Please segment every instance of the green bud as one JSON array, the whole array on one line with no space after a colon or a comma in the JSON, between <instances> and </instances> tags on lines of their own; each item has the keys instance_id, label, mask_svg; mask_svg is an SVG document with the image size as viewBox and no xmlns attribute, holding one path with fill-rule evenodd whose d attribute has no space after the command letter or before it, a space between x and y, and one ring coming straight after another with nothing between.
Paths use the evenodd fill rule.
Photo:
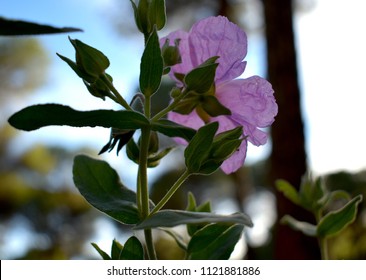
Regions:
<instances>
[{"instance_id":1,"label":"green bud","mask_svg":"<svg viewBox=\"0 0 366 280\"><path fill-rule=\"evenodd\" d=\"M164 67L167 67L175 65L181 63L182 61L179 50L179 39L176 39L174 42L174 46L170 46L169 43L169 39L166 39L166 40L162 48L162 54L164 62Z\"/></svg>"},{"instance_id":2,"label":"green bud","mask_svg":"<svg viewBox=\"0 0 366 280\"><path fill-rule=\"evenodd\" d=\"M156 25L157 30L161 30L165 25L166 21L166 13L165 0L150 0L149 11L148 10L149 28L149 32L152 32L154 24L155 25Z\"/></svg>"},{"instance_id":3,"label":"green bud","mask_svg":"<svg viewBox=\"0 0 366 280\"><path fill-rule=\"evenodd\" d=\"M103 53L96 49L84 43L77 39L73 40L69 38L70 41L74 47L76 52L76 64L79 69L95 79L96 80L105 73L105 70L109 67L110 63L107 57ZM89 82L93 82L88 80L87 80Z\"/></svg>"}]
</instances>

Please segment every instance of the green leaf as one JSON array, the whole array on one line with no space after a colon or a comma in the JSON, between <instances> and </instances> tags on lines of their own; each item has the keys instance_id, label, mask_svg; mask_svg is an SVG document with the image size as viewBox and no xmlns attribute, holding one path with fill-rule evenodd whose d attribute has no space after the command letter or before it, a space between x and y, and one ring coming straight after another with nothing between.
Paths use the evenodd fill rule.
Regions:
<instances>
[{"instance_id":1,"label":"green leaf","mask_svg":"<svg viewBox=\"0 0 366 280\"><path fill-rule=\"evenodd\" d=\"M65 125L75 127L83 127L87 126L92 127L99 126L108 128L129 129L138 129L143 127L149 125L149 121L141 114L137 112L131 111L96 110L92 111L78 111L67 106L55 104L43 104L41 105L34 105L21 110L9 118L9 123L14 127L21 130L30 131L38 129L42 127L53 125Z\"/></svg>"},{"instance_id":2,"label":"green leaf","mask_svg":"<svg viewBox=\"0 0 366 280\"><path fill-rule=\"evenodd\" d=\"M144 260L144 252L143 247L139 240L135 237L133 236L129 238L124 245L119 259L122 260Z\"/></svg>"},{"instance_id":3,"label":"green leaf","mask_svg":"<svg viewBox=\"0 0 366 280\"><path fill-rule=\"evenodd\" d=\"M317 234L317 227L314 225L306 222L302 222L297 220L291 216L287 215L286 215L281 219L281 223L289 226L293 229L299 231L308 236L310 236L315 237Z\"/></svg>"},{"instance_id":4,"label":"green leaf","mask_svg":"<svg viewBox=\"0 0 366 280\"><path fill-rule=\"evenodd\" d=\"M181 125L174 122L167 120L163 119L152 123L152 130L159 132L167 136L172 137L179 137L184 139L188 141L190 141L196 133L194 129L187 127Z\"/></svg>"},{"instance_id":5,"label":"green leaf","mask_svg":"<svg viewBox=\"0 0 366 280\"><path fill-rule=\"evenodd\" d=\"M218 128L218 122L214 122L200 128L192 139L189 143L184 152L185 159L185 163L187 167L191 173L198 173L203 163L207 158L209 154L213 141L213 140Z\"/></svg>"},{"instance_id":6,"label":"green leaf","mask_svg":"<svg viewBox=\"0 0 366 280\"><path fill-rule=\"evenodd\" d=\"M285 197L295 204L300 205L300 198L297 191L288 181L284 180L278 180L275 182L277 190L283 193Z\"/></svg>"},{"instance_id":7,"label":"green leaf","mask_svg":"<svg viewBox=\"0 0 366 280\"><path fill-rule=\"evenodd\" d=\"M236 224L240 224L245 225L250 227L253 225L251 220L248 216L243 213L236 213L229 215L221 215L212 213L198 212L194 212L178 210L161 210L146 219L136 226L135 227L136 230L142 229L146 229L160 227L172 227L183 224L200 224L213 223Z\"/></svg>"},{"instance_id":8,"label":"green leaf","mask_svg":"<svg viewBox=\"0 0 366 280\"><path fill-rule=\"evenodd\" d=\"M124 224L134 224L138 223L140 219L136 203L136 194L121 184L118 175L115 170L111 168L109 164L103 161L94 159L84 155L79 155L74 158L73 173L74 182L79 191L90 204L97 209Z\"/></svg>"},{"instance_id":9,"label":"green leaf","mask_svg":"<svg viewBox=\"0 0 366 280\"><path fill-rule=\"evenodd\" d=\"M91 244L103 259L104 260L111 260L111 258L106 252L101 249L100 248L96 243L91 243Z\"/></svg>"},{"instance_id":10,"label":"green leaf","mask_svg":"<svg viewBox=\"0 0 366 280\"><path fill-rule=\"evenodd\" d=\"M122 251L123 249L123 245L119 243L115 238L112 243L111 252L111 259L114 260L120 260L121 258Z\"/></svg>"},{"instance_id":11,"label":"green leaf","mask_svg":"<svg viewBox=\"0 0 366 280\"><path fill-rule=\"evenodd\" d=\"M31 22L26 21L7 19L0 16L0 35L3 36L31 35L52 34L71 32L78 32L83 30L78 28L68 27L59 28L47 25L39 24Z\"/></svg>"},{"instance_id":12,"label":"green leaf","mask_svg":"<svg viewBox=\"0 0 366 280\"><path fill-rule=\"evenodd\" d=\"M234 225L230 226L219 224L210 224L201 229L194 234L191 239L188 245L187 251L188 255L188 259L195 260L224 260L229 259L230 256L241 236L244 229L244 225Z\"/></svg>"},{"instance_id":13,"label":"green leaf","mask_svg":"<svg viewBox=\"0 0 366 280\"><path fill-rule=\"evenodd\" d=\"M218 63L214 62L218 59L218 55L214 57L210 58L196 68L192 70L185 76L184 80L185 86L186 84L187 89L194 91L198 93L204 93L208 92L213 85L217 67Z\"/></svg>"},{"instance_id":14,"label":"green leaf","mask_svg":"<svg viewBox=\"0 0 366 280\"><path fill-rule=\"evenodd\" d=\"M154 29L150 36L148 40L144 51L141 59L140 70L140 76L139 80L140 84L140 89L143 94L148 97L152 96L159 88L160 86L163 70L163 60L160 47L159 40L156 29Z\"/></svg>"},{"instance_id":15,"label":"green leaf","mask_svg":"<svg viewBox=\"0 0 366 280\"><path fill-rule=\"evenodd\" d=\"M323 237L327 237L335 235L342 231L345 228L355 220L357 213L357 208L358 204L362 201L362 195L358 195L341 208L335 211L330 212L321 219L319 223L317 228L317 232L318 236Z\"/></svg>"}]
</instances>

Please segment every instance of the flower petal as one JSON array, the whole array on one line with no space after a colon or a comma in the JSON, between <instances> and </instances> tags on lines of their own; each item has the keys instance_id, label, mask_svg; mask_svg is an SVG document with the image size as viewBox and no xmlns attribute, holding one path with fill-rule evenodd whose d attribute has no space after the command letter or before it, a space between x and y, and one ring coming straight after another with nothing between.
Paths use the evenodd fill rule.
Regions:
<instances>
[{"instance_id":1,"label":"flower petal","mask_svg":"<svg viewBox=\"0 0 366 280\"><path fill-rule=\"evenodd\" d=\"M244 31L242 30L236 25L230 22L226 17L219 16L217 17L210 17L202 20L193 25L189 35L190 56L194 67L202 63L209 58L215 56L221 56L218 60L219 65L217 69L215 81L216 83L220 83L234 79L241 75L244 71L246 64L243 60L247 53L247 37Z\"/></svg>"},{"instance_id":2,"label":"flower petal","mask_svg":"<svg viewBox=\"0 0 366 280\"><path fill-rule=\"evenodd\" d=\"M224 173L228 174L232 173L236 171L243 166L246 157L247 147L247 141L243 140L240 146L238 151L234 153L231 157L224 161L221 167Z\"/></svg>"},{"instance_id":3,"label":"flower petal","mask_svg":"<svg viewBox=\"0 0 366 280\"><path fill-rule=\"evenodd\" d=\"M249 136L249 141L256 145L261 145L265 144L267 138L265 133L256 127L264 128L272 124L278 111L278 107L275 100L271 84L263 78L255 76L245 79L238 79L217 86L216 93L218 99L223 105L231 110L232 114L230 117L231 119L244 127L244 134Z\"/></svg>"}]
</instances>

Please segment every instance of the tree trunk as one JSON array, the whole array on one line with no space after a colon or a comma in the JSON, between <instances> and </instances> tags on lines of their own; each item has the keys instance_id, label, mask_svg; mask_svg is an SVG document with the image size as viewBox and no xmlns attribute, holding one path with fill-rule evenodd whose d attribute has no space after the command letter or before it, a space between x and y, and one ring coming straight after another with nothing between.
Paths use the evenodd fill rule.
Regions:
<instances>
[{"instance_id":1,"label":"tree trunk","mask_svg":"<svg viewBox=\"0 0 366 280\"><path fill-rule=\"evenodd\" d=\"M268 73L269 79L273 86L275 92L275 96L279 107L279 112L272 127L272 152L270 160L271 166L270 177L273 184L276 179L284 179L288 181L296 187L300 186L301 178L305 173L307 168L303 124L300 105L300 92L298 82L296 55L294 39L292 16L292 0L286 0L279 1L275 0L263 0L266 26ZM274 243L274 259L318 259L320 255L316 240L313 238L306 237L300 233L294 231L287 226L278 224L275 229ZM311 221L311 215L293 204L286 199L281 194L277 193L277 210L279 219L286 214L291 215L297 219Z\"/></svg>"}]
</instances>

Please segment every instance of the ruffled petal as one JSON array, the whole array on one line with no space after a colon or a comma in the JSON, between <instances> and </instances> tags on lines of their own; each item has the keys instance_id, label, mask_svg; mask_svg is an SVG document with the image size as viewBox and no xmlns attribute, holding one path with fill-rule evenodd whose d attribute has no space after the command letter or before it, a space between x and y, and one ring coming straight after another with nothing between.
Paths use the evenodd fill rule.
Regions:
<instances>
[{"instance_id":1,"label":"ruffled petal","mask_svg":"<svg viewBox=\"0 0 366 280\"><path fill-rule=\"evenodd\" d=\"M247 53L247 37L244 31L242 30L236 25L230 22L226 17L219 16L217 17L210 17L202 20L193 25L189 33L189 38L190 54L193 66L197 66L209 58L215 56L221 56L218 60L219 64L217 70L215 79L216 83L220 83L234 79L241 75L244 71L246 64L243 60Z\"/></svg>"}]
</instances>

